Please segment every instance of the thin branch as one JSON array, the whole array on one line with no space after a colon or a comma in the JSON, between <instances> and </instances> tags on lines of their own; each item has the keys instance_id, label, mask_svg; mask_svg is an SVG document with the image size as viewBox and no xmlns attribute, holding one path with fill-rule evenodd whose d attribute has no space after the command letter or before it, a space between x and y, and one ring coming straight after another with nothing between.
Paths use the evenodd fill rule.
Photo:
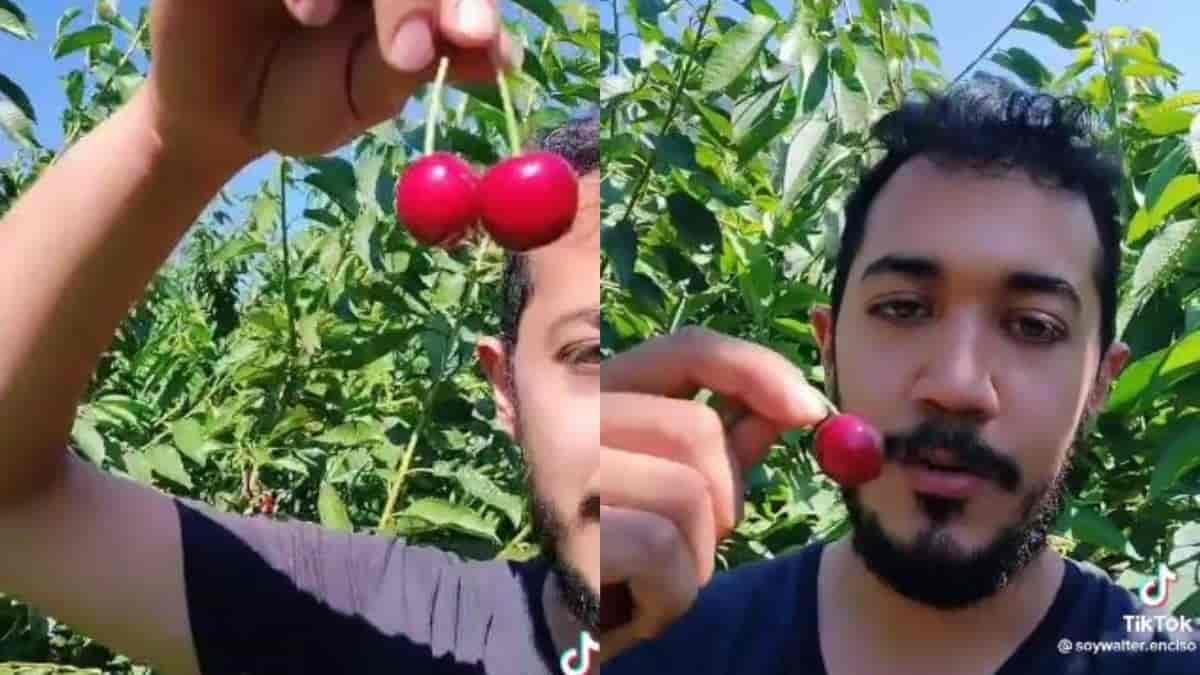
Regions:
<instances>
[{"instance_id":1,"label":"thin branch","mask_svg":"<svg viewBox=\"0 0 1200 675\"><path fill-rule=\"evenodd\" d=\"M684 64L660 131L659 136L665 134L670 127L685 85L695 59L695 55L702 40L708 17L715 0L708 0L701 17L695 40L685 59ZM630 200L622 217L616 227L621 228L627 224L642 193L655 164L657 153L656 146L641 173L636 184Z\"/></svg>"},{"instance_id":2,"label":"thin branch","mask_svg":"<svg viewBox=\"0 0 1200 675\"><path fill-rule=\"evenodd\" d=\"M618 0L612 0L613 27L614 47L612 70L614 75L618 74L621 48L620 29L620 22L619 5Z\"/></svg>"},{"instance_id":3,"label":"thin branch","mask_svg":"<svg viewBox=\"0 0 1200 675\"><path fill-rule=\"evenodd\" d=\"M1029 0L1013 18L995 37L973 61L957 75L950 84L951 87L955 84L970 71L990 52L1009 30L1011 30L1020 19L1032 6L1037 0Z\"/></svg>"}]
</instances>

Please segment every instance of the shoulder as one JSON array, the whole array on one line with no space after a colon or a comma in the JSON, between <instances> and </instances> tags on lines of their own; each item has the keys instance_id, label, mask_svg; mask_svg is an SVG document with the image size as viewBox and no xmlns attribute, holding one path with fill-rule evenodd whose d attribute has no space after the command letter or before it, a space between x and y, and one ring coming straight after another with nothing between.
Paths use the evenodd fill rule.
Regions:
<instances>
[{"instance_id":1,"label":"shoulder","mask_svg":"<svg viewBox=\"0 0 1200 675\"><path fill-rule=\"evenodd\" d=\"M1200 632L1195 628L1200 621L1174 615L1167 609L1146 606L1135 592L1117 583L1104 571L1091 563L1064 559L1068 567L1065 583L1074 583L1071 605L1064 628L1064 636L1096 645L1097 652L1091 656L1098 665L1124 663L1137 667L1142 675L1200 673ZM1112 650L1111 654L1103 654L1102 650Z\"/></svg>"},{"instance_id":2,"label":"shoulder","mask_svg":"<svg viewBox=\"0 0 1200 675\"><path fill-rule=\"evenodd\" d=\"M650 672L669 673L713 673L740 672L751 664L776 662L794 637L795 626L803 624L799 616L812 601L804 598L815 586L814 578L823 543L817 542L768 560L747 563L715 575L700 592L692 607L672 626L658 638L641 644L613 660L604 670L615 675Z\"/></svg>"}]
</instances>

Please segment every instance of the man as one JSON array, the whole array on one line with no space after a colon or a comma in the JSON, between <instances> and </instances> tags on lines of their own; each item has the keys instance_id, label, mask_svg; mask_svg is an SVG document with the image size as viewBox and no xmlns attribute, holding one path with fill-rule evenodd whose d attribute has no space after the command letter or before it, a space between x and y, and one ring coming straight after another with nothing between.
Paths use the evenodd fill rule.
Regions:
<instances>
[{"instance_id":1,"label":"man","mask_svg":"<svg viewBox=\"0 0 1200 675\"><path fill-rule=\"evenodd\" d=\"M610 359L602 367L601 457L596 479L602 502L602 664L606 675L642 673L887 675L1200 672L1200 637L1132 632L1124 617L1141 613L1136 598L1094 567L1066 559L1046 545L1075 453L1130 353L1114 334L1121 233L1115 199L1119 171L1097 151L1077 105L1020 91L981 81L888 114L873 130L887 152L848 200L830 307L814 307L812 319L832 400L843 409L865 417L885 433L887 459L877 480L843 492L853 534L711 577L715 545L741 519L741 473L760 460L781 431L816 425L828 412L787 359L756 345L697 328L661 338ZM1085 652L1081 642L1128 639L1165 648L1173 637L1184 652ZM735 402L721 413L685 399L705 387ZM625 600L629 616L608 608Z\"/></svg>"},{"instance_id":2,"label":"man","mask_svg":"<svg viewBox=\"0 0 1200 675\"><path fill-rule=\"evenodd\" d=\"M201 210L238 168L267 151L326 152L393 114L419 84L431 78L439 54L452 53L458 79L492 78L495 63L512 64L512 50L489 0L341 2L335 1L159 0L151 6L155 55L149 79L131 101L50 167L0 224L0 284L5 288L0 346L0 587L114 649L170 673L475 673L519 675L559 673L559 654L580 644L580 632L595 623L599 584L598 499L585 493L598 433L599 359L599 230L598 125L593 121L570 124L543 144L571 160L581 175L581 197L574 227L554 243L508 261L502 337L481 339L477 351L494 388L499 420L524 447L531 470L536 519L549 554L535 563L465 562L449 554L383 537L325 531L314 524L239 517L105 474L64 449L77 402L119 322Z\"/></svg>"}]
</instances>

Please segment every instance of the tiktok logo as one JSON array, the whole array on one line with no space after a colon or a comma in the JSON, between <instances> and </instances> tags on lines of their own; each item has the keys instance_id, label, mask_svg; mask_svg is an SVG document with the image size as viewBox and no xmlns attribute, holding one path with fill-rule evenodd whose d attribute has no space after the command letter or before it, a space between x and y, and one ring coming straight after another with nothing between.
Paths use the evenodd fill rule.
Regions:
<instances>
[{"instance_id":1,"label":"tiktok logo","mask_svg":"<svg viewBox=\"0 0 1200 675\"><path fill-rule=\"evenodd\" d=\"M578 649L570 648L562 654L560 665L564 675L586 675L591 669L591 654L598 651L600 646L587 631L580 632L580 645Z\"/></svg>"},{"instance_id":2,"label":"tiktok logo","mask_svg":"<svg viewBox=\"0 0 1200 675\"><path fill-rule=\"evenodd\" d=\"M1157 578L1150 581L1143 585L1139 593L1141 601L1146 605L1152 607L1160 607L1166 603L1168 596L1168 583L1176 581L1177 575L1168 569L1167 564L1160 564Z\"/></svg>"}]
</instances>

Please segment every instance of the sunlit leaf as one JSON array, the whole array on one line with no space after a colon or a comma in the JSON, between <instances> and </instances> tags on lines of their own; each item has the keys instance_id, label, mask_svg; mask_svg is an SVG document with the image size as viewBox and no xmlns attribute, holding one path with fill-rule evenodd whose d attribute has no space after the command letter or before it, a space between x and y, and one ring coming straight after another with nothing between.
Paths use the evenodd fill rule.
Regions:
<instances>
[{"instance_id":1,"label":"sunlit leaf","mask_svg":"<svg viewBox=\"0 0 1200 675\"><path fill-rule=\"evenodd\" d=\"M725 34L708 59L703 76L701 90L705 92L713 92L722 90L734 82L754 60L770 32L775 28L777 22L766 17L754 15Z\"/></svg>"}]
</instances>

